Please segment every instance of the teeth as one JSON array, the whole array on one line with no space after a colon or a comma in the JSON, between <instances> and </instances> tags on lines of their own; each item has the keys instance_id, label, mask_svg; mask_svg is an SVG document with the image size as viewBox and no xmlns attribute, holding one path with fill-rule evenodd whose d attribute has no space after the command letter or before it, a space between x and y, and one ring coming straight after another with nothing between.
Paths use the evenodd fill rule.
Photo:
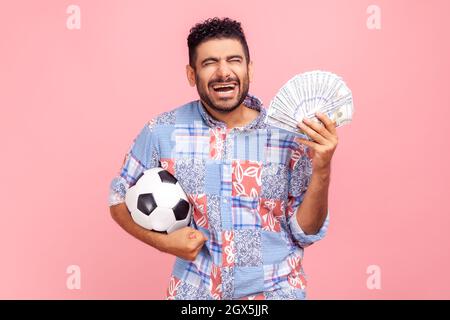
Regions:
<instances>
[{"instance_id":1,"label":"teeth","mask_svg":"<svg viewBox=\"0 0 450 320\"><path fill-rule=\"evenodd\" d=\"M216 89L230 87L232 89L234 89L235 85L233 84L231 85L219 85L213 86L213 89Z\"/></svg>"}]
</instances>

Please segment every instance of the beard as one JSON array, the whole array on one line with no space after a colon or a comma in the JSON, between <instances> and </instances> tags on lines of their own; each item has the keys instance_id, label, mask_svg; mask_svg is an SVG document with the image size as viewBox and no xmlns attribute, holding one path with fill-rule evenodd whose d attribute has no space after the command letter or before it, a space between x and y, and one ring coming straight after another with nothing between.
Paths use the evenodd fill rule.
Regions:
<instances>
[{"instance_id":1,"label":"beard","mask_svg":"<svg viewBox=\"0 0 450 320\"><path fill-rule=\"evenodd\" d=\"M208 106L212 109L218 112L223 113L229 113L233 111L241 105L244 101L248 93L249 89L249 77L248 72L242 80L242 88L241 85L241 81L237 78L219 79L211 80L208 84L209 92L207 90L200 85L200 80L196 73L196 85L198 93L202 101ZM237 92L233 98L222 99L218 99L214 97L209 93L213 91L212 86L217 84L231 82L231 81L238 82L236 87Z\"/></svg>"}]
</instances>

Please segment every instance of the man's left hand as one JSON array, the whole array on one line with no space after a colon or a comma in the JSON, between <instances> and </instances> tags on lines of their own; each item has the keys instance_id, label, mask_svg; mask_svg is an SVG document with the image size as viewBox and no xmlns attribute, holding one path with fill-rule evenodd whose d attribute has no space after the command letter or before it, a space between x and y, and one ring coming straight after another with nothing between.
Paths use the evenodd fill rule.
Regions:
<instances>
[{"instance_id":1,"label":"man's left hand","mask_svg":"<svg viewBox=\"0 0 450 320\"><path fill-rule=\"evenodd\" d=\"M304 144L310 147L312 151L312 159L313 173L329 173L331 165L331 160L338 143L338 138L336 130L336 123L323 113L315 113L316 117L324 124L322 125L319 123L306 119L298 123L298 127L302 130L315 141L311 141L304 139L298 139Z\"/></svg>"}]
</instances>

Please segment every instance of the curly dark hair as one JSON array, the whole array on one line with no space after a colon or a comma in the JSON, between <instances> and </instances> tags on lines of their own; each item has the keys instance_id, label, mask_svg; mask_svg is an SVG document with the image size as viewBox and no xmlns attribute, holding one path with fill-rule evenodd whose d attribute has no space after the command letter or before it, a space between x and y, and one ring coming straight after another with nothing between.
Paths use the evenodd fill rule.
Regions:
<instances>
[{"instance_id":1,"label":"curly dark hair","mask_svg":"<svg viewBox=\"0 0 450 320\"><path fill-rule=\"evenodd\" d=\"M247 63L248 64L250 60L250 56L248 47L244 33L240 22L227 18L221 19L217 17L214 17L197 24L191 28L187 40L189 51L189 65L195 69L196 49L202 42L212 39L216 39L229 38L239 40L244 50Z\"/></svg>"}]
</instances>

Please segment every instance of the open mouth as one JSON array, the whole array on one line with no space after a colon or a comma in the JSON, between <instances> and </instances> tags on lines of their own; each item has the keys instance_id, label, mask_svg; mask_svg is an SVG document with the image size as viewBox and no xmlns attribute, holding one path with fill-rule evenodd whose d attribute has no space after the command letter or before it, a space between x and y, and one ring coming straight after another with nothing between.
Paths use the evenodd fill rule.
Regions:
<instances>
[{"instance_id":1,"label":"open mouth","mask_svg":"<svg viewBox=\"0 0 450 320\"><path fill-rule=\"evenodd\" d=\"M232 83L234 84L220 84L212 86L213 90L217 92L229 92L233 91L236 86L236 84Z\"/></svg>"},{"instance_id":2,"label":"open mouth","mask_svg":"<svg viewBox=\"0 0 450 320\"><path fill-rule=\"evenodd\" d=\"M221 84L217 84L212 86L213 91L215 92L217 96L223 97L228 96L233 96L236 91L236 90L238 87L236 83L229 83L225 84L223 83Z\"/></svg>"}]
</instances>

